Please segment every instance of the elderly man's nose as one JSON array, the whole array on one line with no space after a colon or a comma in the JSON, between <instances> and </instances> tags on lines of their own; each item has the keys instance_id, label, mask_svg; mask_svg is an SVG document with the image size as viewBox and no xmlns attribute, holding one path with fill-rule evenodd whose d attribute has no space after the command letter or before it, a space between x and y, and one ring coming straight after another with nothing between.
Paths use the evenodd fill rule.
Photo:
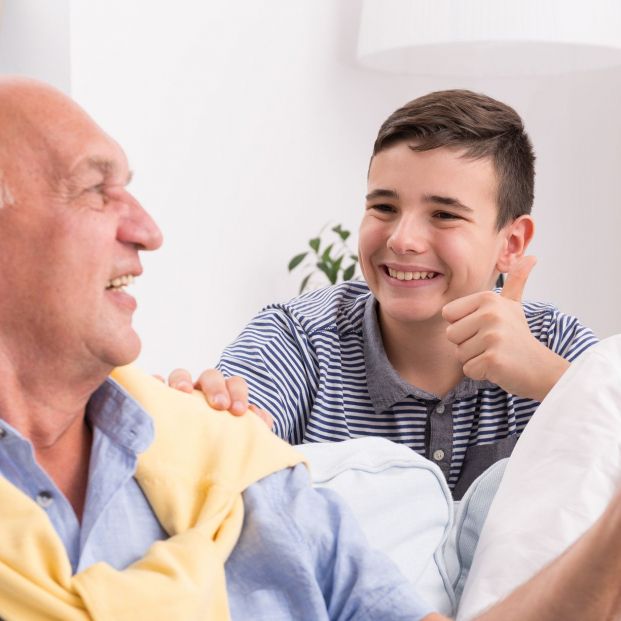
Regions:
<instances>
[{"instance_id":1,"label":"elderly man's nose","mask_svg":"<svg viewBox=\"0 0 621 621\"><path fill-rule=\"evenodd\" d=\"M121 241L134 244L145 250L155 250L161 246L163 241L163 236L161 231L153 219L140 204L135 198L128 194L127 208L119 224L119 228L117 237Z\"/></svg>"}]
</instances>

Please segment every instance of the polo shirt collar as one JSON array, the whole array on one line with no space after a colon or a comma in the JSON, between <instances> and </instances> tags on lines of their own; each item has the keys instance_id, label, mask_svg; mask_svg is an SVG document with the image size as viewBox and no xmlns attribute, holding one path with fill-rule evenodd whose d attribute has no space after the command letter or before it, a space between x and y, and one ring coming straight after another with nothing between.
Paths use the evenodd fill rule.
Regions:
<instances>
[{"instance_id":1,"label":"polo shirt collar","mask_svg":"<svg viewBox=\"0 0 621 621\"><path fill-rule=\"evenodd\" d=\"M368 393L376 414L380 414L409 397L413 397L426 401L450 403L457 399L464 399L475 395L480 389L496 386L487 380L480 381L469 378L463 378L458 385L442 398L410 384L401 377L393 367L387 357L382 338L377 315L378 302L371 294L366 303L362 325L364 349L365 367Z\"/></svg>"}]
</instances>

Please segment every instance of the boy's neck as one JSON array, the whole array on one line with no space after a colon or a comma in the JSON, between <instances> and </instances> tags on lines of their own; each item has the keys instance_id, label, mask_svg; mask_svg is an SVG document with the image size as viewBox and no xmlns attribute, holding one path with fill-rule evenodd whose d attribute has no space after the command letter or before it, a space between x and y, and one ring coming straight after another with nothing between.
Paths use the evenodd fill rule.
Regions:
<instances>
[{"instance_id":1,"label":"boy's neck","mask_svg":"<svg viewBox=\"0 0 621 621\"><path fill-rule=\"evenodd\" d=\"M406 324L384 317L380 311L378 315L379 324L386 355L392 366L403 379L412 385L438 396L442 397L458 384L464 376L461 365L456 356L456 346L447 339L446 334L447 323L441 318L434 318L424 322L414 322Z\"/></svg>"}]
</instances>

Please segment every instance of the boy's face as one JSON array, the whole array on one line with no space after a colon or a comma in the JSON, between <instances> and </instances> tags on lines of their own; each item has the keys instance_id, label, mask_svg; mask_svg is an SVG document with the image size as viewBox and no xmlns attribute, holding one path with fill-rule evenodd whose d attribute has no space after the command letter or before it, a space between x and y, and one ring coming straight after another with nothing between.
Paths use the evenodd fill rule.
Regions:
<instances>
[{"instance_id":1,"label":"boy's face","mask_svg":"<svg viewBox=\"0 0 621 621\"><path fill-rule=\"evenodd\" d=\"M499 260L506 247L506 229L497 231L497 181L493 164L489 158L474 160L460 157L464 151L446 148L417 152L410 149L407 142L400 142L378 153L373 159L369 170L366 206L359 234L359 255L363 274L379 304L382 321L403 325L415 322L441 321L441 310L448 302L464 296L491 288L503 266L499 266Z\"/></svg>"}]
</instances>

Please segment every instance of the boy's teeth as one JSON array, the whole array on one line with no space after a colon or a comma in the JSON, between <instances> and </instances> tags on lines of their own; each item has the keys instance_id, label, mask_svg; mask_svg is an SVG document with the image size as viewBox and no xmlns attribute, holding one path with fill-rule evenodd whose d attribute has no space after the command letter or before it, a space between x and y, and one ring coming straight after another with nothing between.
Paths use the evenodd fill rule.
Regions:
<instances>
[{"instance_id":1,"label":"boy's teeth","mask_svg":"<svg viewBox=\"0 0 621 621\"><path fill-rule=\"evenodd\" d=\"M109 289L121 289L133 283L134 279L133 275L129 274L128 275L124 275L110 280L105 288Z\"/></svg>"},{"instance_id":2,"label":"boy's teeth","mask_svg":"<svg viewBox=\"0 0 621 621\"><path fill-rule=\"evenodd\" d=\"M388 272L390 276L397 279L402 281L430 279L434 278L436 274L435 272L408 272L398 271L388 267Z\"/></svg>"}]
</instances>

